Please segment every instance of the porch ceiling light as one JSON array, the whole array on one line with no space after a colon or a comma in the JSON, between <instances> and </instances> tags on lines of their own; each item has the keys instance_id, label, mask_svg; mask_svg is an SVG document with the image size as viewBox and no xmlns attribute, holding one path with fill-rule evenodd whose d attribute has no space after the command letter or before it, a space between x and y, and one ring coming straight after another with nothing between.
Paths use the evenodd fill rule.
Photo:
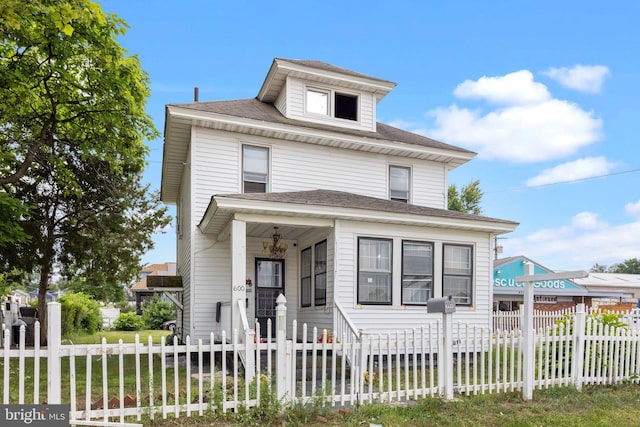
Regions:
<instances>
[{"instance_id":1,"label":"porch ceiling light","mask_svg":"<svg viewBox=\"0 0 640 427\"><path fill-rule=\"evenodd\" d=\"M272 241L262 241L263 249L264 250L269 252L271 258L276 259L281 259L285 257L286 252L288 248L288 244L280 241L282 237L278 231L278 227L274 227L274 232L272 236Z\"/></svg>"}]
</instances>

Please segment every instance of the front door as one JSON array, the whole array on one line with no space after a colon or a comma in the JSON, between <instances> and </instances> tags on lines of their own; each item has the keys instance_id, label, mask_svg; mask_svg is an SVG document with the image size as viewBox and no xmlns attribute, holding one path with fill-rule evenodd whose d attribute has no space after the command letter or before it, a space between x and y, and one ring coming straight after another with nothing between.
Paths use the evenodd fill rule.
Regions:
<instances>
[{"instance_id":1,"label":"front door","mask_svg":"<svg viewBox=\"0 0 640 427\"><path fill-rule=\"evenodd\" d=\"M267 337L267 321L271 318L271 329L272 337L275 337L276 311L276 300L280 293L284 293L284 260L262 259L256 259L256 305L256 318L260 325L261 337Z\"/></svg>"}]
</instances>

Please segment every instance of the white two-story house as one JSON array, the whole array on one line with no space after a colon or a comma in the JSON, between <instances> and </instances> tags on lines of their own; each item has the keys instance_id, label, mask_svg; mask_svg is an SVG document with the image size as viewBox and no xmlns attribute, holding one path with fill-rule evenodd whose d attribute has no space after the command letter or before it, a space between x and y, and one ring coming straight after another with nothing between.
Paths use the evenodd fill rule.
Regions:
<instances>
[{"instance_id":1,"label":"white two-story house","mask_svg":"<svg viewBox=\"0 0 640 427\"><path fill-rule=\"evenodd\" d=\"M256 98L167 105L161 191L162 200L177 207L177 269L183 284L183 310L177 322L184 335L202 339L221 332L227 315L229 328L241 328L244 309L249 323L259 321L264 336L268 319L275 321L275 299L283 293L287 301L287 318L319 328L336 329L337 323L347 320L359 331L391 331L413 328L436 318L426 313L425 303L432 298L452 295L458 305L454 319L488 327L492 308L492 244L495 235L513 231L518 223L447 210L447 173L475 157L473 152L376 122L376 106L396 84L317 61L274 59Z\"/></svg>"}]
</instances>

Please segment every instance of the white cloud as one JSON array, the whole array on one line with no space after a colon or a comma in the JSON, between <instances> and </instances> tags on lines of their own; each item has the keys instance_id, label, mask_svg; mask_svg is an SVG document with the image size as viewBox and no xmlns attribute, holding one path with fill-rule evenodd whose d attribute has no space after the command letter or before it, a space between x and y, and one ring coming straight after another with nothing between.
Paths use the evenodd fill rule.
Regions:
<instances>
[{"instance_id":1,"label":"white cloud","mask_svg":"<svg viewBox=\"0 0 640 427\"><path fill-rule=\"evenodd\" d=\"M640 220L640 200L634 203L627 203L625 206L625 211L628 215L636 218Z\"/></svg>"},{"instance_id":2,"label":"white cloud","mask_svg":"<svg viewBox=\"0 0 640 427\"><path fill-rule=\"evenodd\" d=\"M536 162L566 157L599 139L602 125L601 120L594 117L593 113L581 109L578 105L564 100L550 99L537 103L511 106L494 110L487 113L463 108L453 105L447 108L438 108L428 113L435 118L435 127L424 132L429 137L464 146L478 152L480 158L505 160L515 162Z\"/></svg>"},{"instance_id":3,"label":"white cloud","mask_svg":"<svg viewBox=\"0 0 640 427\"><path fill-rule=\"evenodd\" d=\"M627 259L637 257L640 250L640 219L627 223L613 225L600 221L598 214L587 212L581 212L571 218L569 224L557 228L540 230L522 237L511 237L502 243L505 250L504 256L524 255L549 268L556 270L572 270L583 269L587 270L596 263L608 265L620 262Z\"/></svg>"},{"instance_id":4,"label":"white cloud","mask_svg":"<svg viewBox=\"0 0 640 427\"><path fill-rule=\"evenodd\" d=\"M589 93L599 93L604 80L609 75L610 71L607 66L599 65L588 66L582 65L577 65L571 68L564 67L558 68L553 68L541 73L558 82L565 87L576 90Z\"/></svg>"},{"instance_id":5,"label":"white cloud","mask_svg":"<svg viewBox=\"0 0 640 427\"><path fill-rule=\"evenodd\" d=\"M507 105L518 105L535 103L547 100L551 98L551 96L545 85L534 81L532 73L528 70L523 70L500 76L490 77L484 76L476 81L467 80L457 86L453 93L459 98L484 99L494 104Z\"/></svg>"},{"instance_id":6,"label":"white cloud","mask_svg":"<svg viewBox=\"0 0 640 427\"><path fill-rule=\"evenodd\" d=\"M551 184L555 183L572 181L599 176L606 175L615 167L615 163L607 161L605 157L588 157L558 165L552 168L543 170L540 174L528 180L525 185L532 187Z\"/></svg>"},{"instance_id":7,"label":"white cloud","mask_svg":"<svg viewBox=\"0 0 640 427\"><path fill-rule=\"evenodd\" d=\"M600 222L598 218L598 214L590 212L582 212L575 215L572 219L572 227L576 229L591 230L603 227L605 224Z\"/></svg>"}]
</instances>

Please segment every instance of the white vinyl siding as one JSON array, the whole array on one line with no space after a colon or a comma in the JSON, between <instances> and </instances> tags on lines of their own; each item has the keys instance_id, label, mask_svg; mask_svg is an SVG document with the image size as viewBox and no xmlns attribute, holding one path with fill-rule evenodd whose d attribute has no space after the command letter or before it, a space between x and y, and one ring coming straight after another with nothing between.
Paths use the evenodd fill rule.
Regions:
<instances>
[{"instance_id":1,"label":"white vinyl siding","mask_svg":"<svg viewBox=\"0 0 640 427\"><path fill-rule=\"evenodd\" d=\"M194 169L194 185L196 185L196 216L198 223L213 194L233 194L242 192L242 172L240 168L242 161L242 144L270 148L270 168L269 183L270 191L277 192L324 189L348 192L383 199L388 199L388 165L398 160L375 154L343 150L331 147L325 147L257 137L233 139L231 133L198 128L196 146L199 160L190 166ZM444 194L446 193L445 170L439 163L423 160L413 160L411 164L412 179L413 183L411 203L429 207L444 208Z\"/></svg>"},{"instance_id":2,"label":"white vinyl siding","mask_svg":"<svg viewBox=\"0 0 640 427\"><path fill-rule=\"evenodd\" d=\"M287 113L287 109L286 105L287 103L286 90L282 90L276 99L274 103L274 106L279 110L282 115L286 117Z\"/></svg>"}]
</instances>

